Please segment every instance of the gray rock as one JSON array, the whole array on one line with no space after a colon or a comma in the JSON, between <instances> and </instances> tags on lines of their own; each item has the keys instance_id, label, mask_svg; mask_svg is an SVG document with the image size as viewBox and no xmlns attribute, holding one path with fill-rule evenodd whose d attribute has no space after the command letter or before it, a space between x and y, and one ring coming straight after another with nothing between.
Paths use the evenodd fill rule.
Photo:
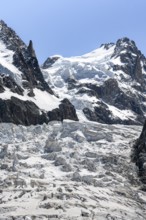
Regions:
<instances>
[{"instance_id":1,"label":"gray rock","mask_svg":"<svg viewBox=\"0 0 146 220\"><path fill-rule=\"evenodd\" d=\"M94 180L92 175L84 175L86 176L82 176L82 181L87 184L90 185L92 185Z\"/></svg>"},{"instance_id":2,"label":"gray rock","mask_svg":"<svg viewBox=\"0 0 146 220\"><path fill-rule=\"evenodd\" d=\"M86 138L85 139L84 135L81 135L80 132L79 134L77 130L76 132L72 132L71 135L72 138L76 141L80 143L84 142Z\"/></svg>"},{"instance_id":3,"label":"gray rock","mask_svg":"<svg viewBox=\"0 0 146 220\"><path fill-rule=\"evenodd\" d=\"M87 159L84 160L80 163L83 164L85 167L86 168L90 171L93 172L97 171L96 170L96 163L94 161Z\"/></svg>"},{"instance_id":4,"label":"gray rock","mask_svg":"<svg viewBox=\"0 0 146 220\"><path fill-rule=\"evenodd\" d=\"M26 155L22 155L17 153L17 158L20 160L25 160L29 158L30 157Z\"/></svg>"},{"instance_id":5,"label":"gray rock","mask_svg":"<svg viewBox=\"0 0 146 220\"><path fill-rule=\"evenodd\" d=\"M45 148L44 149L44 153L47 153L58 152L62 151L62 149L59 145L58 141L57 141L53 138L49 138L46 142Z\"/></svg>"},{"instance_id":6,"label":"gray rock","mask_svg":"<svg viewBox=\"0 0 146 220\"><path fill-rule=\"evenodd\" d=\"M8 169L8 164L1 164L1 167L0 168L5 170Z\"/></svg>"},{"instance_id":7,"label":"gray rock","mask_svg":"<svg viewBox=\"0 0 146 220\"><path fill-rule=\"evenodd\" d=\"M8 146L6 145L2 147L0 154L0 159L4 159L7 155L8 151L7 153L8 149Z\"/></svg>"},{"instance_id":8,"label":"gray rock","mask_svg":"<svg viewBox=\"0 0 146 220\"><path fill-rule=\"evenodd\" d=\"M72 177L72 181L81 182L82 181L82 177L81 176L78 172L74 172L76 173L73 173Z\"/></svg>"},{"instance_id":9,"label":"gray rock","mask_svg":"<svg viewBox=\"0 0 146 220\"><path fill-rule=\"evenodd\" d=\"M61 169L63 172L71 172L72 170L72 168L70 164L67 163L63 165Z\"/></svg>"},{"instance_id":10,"label":"gray rock","mask_svg":"<svg viewBox=\"0 0 146 220\"><path fill-rule=\"evenodd\" d=\"M83 211L81 211L81 216L84 217L90 217L90 213Z\"/></svg>"},{"instance_id":11,"label":"gray rock","mask_svg":"<svg viewBox=\"0 0 146 220\"><path fill-rule=\"evenodd\" d=\"M97 156L97 154L93 152L87 152L86 151L85 156L91 158L96 158Z\"/></svg>"},{"instance_id":12,"label":"gray rock","mask_svg":"<svg viewBox=\"0 0 146 220\"><path fill-rule=\"evenodd\" d=\"M49 203L41 204L39 207L39 208L48 209L52 208L52 205L48 202Z\"/></svg>"},{"instance_id":13,"label":"gray rock","mask_svg":"<svg viewBox=\"0 0 146 220\"><path fill-rule=\"evenodd\" d=\"M66 160L62 157L57 157L55 160L55 164L54 162L55 166L66 165Z\"/></svg>"},{"instance_id":14,"label":"gray rock","mask_svg":"<svg viewBox=\"0 0 146 220\"><path fill-rule=\"evenodd\" d=\"M57 156L56 152L53 152L51 153L40 156L44 159L49 160L55 160Z\"/></svg>"}]
</instances>

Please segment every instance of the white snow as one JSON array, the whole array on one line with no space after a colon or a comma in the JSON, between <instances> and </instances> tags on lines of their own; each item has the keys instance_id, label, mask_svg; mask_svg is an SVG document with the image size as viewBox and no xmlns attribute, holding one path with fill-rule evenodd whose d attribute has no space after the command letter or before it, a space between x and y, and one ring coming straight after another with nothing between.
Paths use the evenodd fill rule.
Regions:
<instances>
[{"instance_id":1,"label":"white snow","mask_svg":"<svg viewBox=\"0 0 146 220\"><path fill-rule=\"evenodd\" d=\"M131 118L132 119L136 118L136 115L133 114L135 113L131 111L127 109L128 110L120 110L117 108L111 105L108 105L107 103L107 105L109 109L112 113L114 117L117 117L121 119L122 120L126 120L127 118Z\"/></svg>"},{"instance_id":2,"label":"white snow","mask_svg":"<svg viewBox=\"0 0 146 220\"><path fill-rule=\"evenodd\" d=\"M34 97L31 97L27 95L27 91L25 89L25 94L22 96L16 93L11 92L10 89L6 88L5 87L5 91L2 93L0 93L0 98L6 100L11 99L12 96L24 101L31 101L37 105L41 110L50 111L54 109L59 107L60 101L58 98L53 95L52 95L45 91L41 91L41 90L35 88L33 91L35 95Z\"/></svg>"},{"instance_id":3,"label":"white snow","mask_svg":"<svg viewBox=\"0 0 146 220\"><path fill-rule=\"evenodd\" d=\"M58 98L53 95L52 95L45 91L42 91L38 89L34 89L33 92L34 90L35 97L31 99L39 108L43 110L50 111L54 109L59 107L60 101Z\"/></svg>"},{"instance_id":4,"label":"white snow","mask_svg":"<svg viewBox=\"0 0 146 220\"><path fill-rule=\"evenodd\" d=\"M112 62L116 65L120 65L121 67L122 64L120 58L121 57L116 57L118 58L112 59Z\"/></svg>"},{"instance_id":5,"label":"white snow","mask_svg":"<svg viewBox=\"0 0 146 220\"><path fill-rule=\"evenodd\" d=\"M72 102L76 109L76 110L81 113L78 115L79 119L83 118L83 116L80 110L84 108L84 107L88 107L91 109L93 108L92 104L94 104L98 99L94 97L92 99L90 96L86 95L81 96L77 94L76 95L77 90L68 90L66 81L68 78L77 80L79 84L90 83L97 84L101 84L108 78L113 76L113 73L110 71L105 71L104 66L109 59L110 61L110 58L114 50L115 46L112 46L111 48L107 50L102 47L89 53L82 56L67 58L60 57L51 68L43 70L42 70L45 78L49 83L50 86L52 86L53 90L58 94L60 98L67 98Z\"/></svg>"},{"instance_id":6,"label":"white snow","mask_svg":"<svg viewBox=\"0 0 146 220\"><path fill-rule=\"evenodd\" d=\"M0 69L2 68L1 65L4 67L1 71L1 73L7 74L12 76L12 77L16 82L19 85L23 84L22 83L22 75L21 77L22 73L12 64L13 62L13 58L14 52L12 50L8 50L2 41L0 41Z\"/></svg>"},{"instance_id":7,"label":"white snow","mask_svg":"<svg viewBox=\"0 0 146 220\"><path fill-rule=\"evenodd\" d=\"M53 77L53 80L56 81L55 79L57 76L57 80L60 75L64 81L65 80L69 78L74 78L80 80L84 80L82 79L88 80L95 77L100 79L99 81L105 80L108 76L112 74L113 73L104 69L104 65L109 61L110 61L112 53L113 53L115 46L112 46L111 48L107 50L102 47L96 50L82 56L73 57L69 58L64 58L62 57L56 61L53 67L49 68L49 69L44 71L44 74L47 78L47 71L51 76L49 77ZM103 72L102 70L106 70Z\"/></svg>"},{"instance_id":8,"label":"white snow","mask_svg":"<svg viewBox=\"0 0 146 220\"><path fill-rule=\"evenodd\" d=\"M6 90L2 93L0 93L0 98L4 99L6 100L11 99L12 96L22 100L25 101L31 101L35 103L40 109L46 111L50 111L58 107L60 103L60 100L53 95L52 95L45 91L42 91L38 89L33 89L33 91L35 95L34 97L27 96L28 90L25 89L24 91L24 95L22 96L16 93L14 93L7 88L4 89ZM22 86L22 74L13 64L13 57L14 53L12 50L8 50L5 45L1 40L0 42L0 70L1 74L8 75L10 75L15 81L19 86Z\"/></svg>"}]
</instances>

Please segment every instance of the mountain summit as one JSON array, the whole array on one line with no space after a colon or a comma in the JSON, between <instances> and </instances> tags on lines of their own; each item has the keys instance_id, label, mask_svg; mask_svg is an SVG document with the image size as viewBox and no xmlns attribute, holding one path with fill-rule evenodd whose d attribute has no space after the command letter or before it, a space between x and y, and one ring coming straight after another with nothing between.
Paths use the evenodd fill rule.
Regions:
<instances>
[{"instance_id":1,"label":"mountain summit","mask_svg":"<svg viewBox=\"0 0 146 220\"><path fill-rule=\"evenodd\" d=\"M42 67L43 74L50 87L63 98L67 97L72 102L76 109L80 119L88 120L111 124L115 123L128 124L142 124L145 118L146 104L146 59L133 41L125 37L120 39L115 43L102 44L101 47L91 52L84 55L70 58L59 57L51 57L47 59Z\"/></svg>"},{"instance_id":2,"label":"mountain summit","mask_svg":"<svg viewBox=\"0 0 146 220\"><path fill-rule=\"evenodd\" d=\"M74 107L72 105L68 100L62 100L57 98L52 90L48 85L44 79L43 75L40 69L33 45L32 41L30 41L28 46L21 40L13 30L6 25L4 21L0 21L0 122L12 122L18 124L30 125L31 124L41 124L55 119L57 120L61 120L61 118L67 118L77 120L77 118Z\"/></svg>"}]
</instances>

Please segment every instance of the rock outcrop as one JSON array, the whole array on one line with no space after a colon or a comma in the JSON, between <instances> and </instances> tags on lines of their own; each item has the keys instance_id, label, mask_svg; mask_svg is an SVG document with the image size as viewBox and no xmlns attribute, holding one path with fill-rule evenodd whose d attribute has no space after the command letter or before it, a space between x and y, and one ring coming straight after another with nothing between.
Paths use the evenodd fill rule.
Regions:
<instances>
[{"instance_id":1,"label":"rock outcrop","mask_svg":"<svg viewBox=\"0 0 146 220\"><path fill-rule=\"evenodd\" d=\"M145 123L143 127L143 129L140 136L136 141L134 145L134 149L132 154L132 158L133 162L135 162L138 168L138 173L141 181L145 184L146 184L146 120Z\"/></svg>"}]
</instances>

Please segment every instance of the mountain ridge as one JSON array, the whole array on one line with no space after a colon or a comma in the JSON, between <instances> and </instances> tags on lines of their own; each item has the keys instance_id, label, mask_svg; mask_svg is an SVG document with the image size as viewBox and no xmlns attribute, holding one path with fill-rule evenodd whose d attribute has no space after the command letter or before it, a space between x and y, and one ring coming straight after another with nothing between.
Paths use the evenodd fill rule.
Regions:
<instances>
[{"instance_id":1,"label":"mountain ridge","mask_svg":"<svg viewBox=\"0 0 146 220\"><path fill-rule=\"evenodd\" d=\"M80 114L89 120L105 123L144 124L146 106L145 104L146 98L145 93L146 89L145 85L146 81L146 59L137 47L135 42L126 37L118 39L116 43L102 44L101 47L91 52L81 56L67 58L56 56L49 57L42 66L42 71L46 80L56 93L61 94L61 97L68 97ZM103 117L102 110L104 113L105 117ZM63 94L62 90L66 91ZM83 102L81 108L81 102Z\"/></svg>"},{"instance_id":2,"label":"mountain ridge","mask_svg":"<svg viewBox=\"0 0 146 220\"><path fill-rule=\"evenodd\" d=\"M76 120L78 120L75 110L72 104L66 101L66 99L62 100L56 97L54 93L47 83L44 79L43 75L39 66L38 62L33 45L32 41L30 41L28 46L22 41L12 29L8 27L4 21L1 21L0 24L0 122L10 122L18 124L22 124L26 125L47 123L55 118L57 120L61 120L61 118L66 118ZM64 115L62 109L67 109Z\"/></svg>"}]
</instances>

